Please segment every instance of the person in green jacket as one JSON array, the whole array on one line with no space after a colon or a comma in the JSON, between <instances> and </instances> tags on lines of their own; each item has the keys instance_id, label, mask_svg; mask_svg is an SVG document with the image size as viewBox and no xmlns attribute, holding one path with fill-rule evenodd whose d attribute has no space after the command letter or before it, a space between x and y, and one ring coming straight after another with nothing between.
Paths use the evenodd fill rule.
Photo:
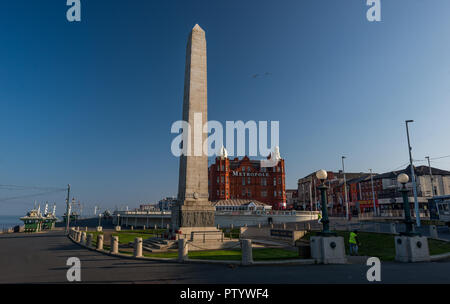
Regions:
<instances>
[{"instance_id":1,"label":"person in green jacket","mask_svg":"<svg viewBox=\"0 0 450 304\"><path fill-rule=\"evenodd\" d=\"M349 249L350 255L358 255L358 245L360 245L357 233L359 232L356 230L352 230L354 231L350 232L349 243Z\"/></svg>"}]
</instances>

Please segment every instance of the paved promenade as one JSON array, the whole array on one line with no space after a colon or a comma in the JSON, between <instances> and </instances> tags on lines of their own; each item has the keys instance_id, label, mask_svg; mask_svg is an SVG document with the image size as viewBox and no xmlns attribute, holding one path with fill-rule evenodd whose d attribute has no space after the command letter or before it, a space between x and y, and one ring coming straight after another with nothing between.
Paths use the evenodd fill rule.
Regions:
<instances>
[{"instance_id":1,"label":"paved promenade","mask_svg":"<svg viewBox=\"0 0 450 304\"><path fill-rule=\"evenodd\" d=\"M66 283L66 260L70 257L79 257L81 261L81 280L86 283L223 283L227 284L246 283L366 283L366 272L368 267L363 264L341 265L269 266L243 267L230 267L226 265L198 264L181 264L131 260L112 257L84 249L73 243L64 236L62 232L52 232L40 234L18 234L0 235L0 283ZM382 263L382 283L450 283L450 261L441 262L410 264Z\"/></svg>"}]
</instances>

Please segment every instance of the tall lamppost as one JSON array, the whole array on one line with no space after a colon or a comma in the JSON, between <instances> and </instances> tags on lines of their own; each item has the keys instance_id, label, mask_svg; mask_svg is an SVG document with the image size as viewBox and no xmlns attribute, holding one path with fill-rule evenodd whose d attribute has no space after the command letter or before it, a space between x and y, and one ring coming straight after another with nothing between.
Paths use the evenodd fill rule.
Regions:
<instances>
[{"instance_id":1,"label":"tall lamppost","mask_svg":"<svg viewBox=\"0 0 450 304\"><path fill-rule=\"evenodd\" d=\"M341 157L342 161L342 167L344 182L344 191L345 197L346 215L346 219L349 220L349 205L348 200L347 187L346 176L345 171L344 160L346 157L347 156L343 156Z\"/></svg>"},{"instance_id":2,"label":"tall lamppost","mask_svg":"<svg viewBox=\"0 0 450 304\"><path fill-rule=\"evenodd\" d=\"M373 213L375 217L377 214L376 204L375 197L374 187L373 180L373 176L372 169L369 169L370 171L371 184L372 192L373 208Z\"/></svg>"},{"instance_id":3,"label":"tall lamppost","mask_svg":"<svg viewBox=\"0 0 450 304\"><path fill-rule=\"evenodd\" d=\"M405 220L406 230L402 235L411 236L420 235L417 233L413 232L413 225L414 221L411 218L410 210L410 206L408 196L408 189L406 188L406 184L409 180L409 176L407 174L403 173L397 177L397 181L402 184L402 188L399 191L401 192L403 199L403 206L405 214Z\"/></svg>"},{"instance_id":4,"label":"tall lamppost","mask_svg":"<svg viewBox=\"0 0 450 304\"><path fill-rule=\"evenodd\" d=\"M316 177L321 181L321 185L317 186L321 194L321 200L322 216L321 223L323 224L323 228L321 234L322 235L326 236L327 235L336 235L329 231L329 222L327 210L327 198L326 191L328 188L325 183L325 181L327 178L327 172L324 170L320 170L316 172Z\"/></svg>"},{"instance_id":5,"label":"tall lamppost","mask_svg":"<svg viewBox=\"0 0 450 304\"><path fill-rule=\"evenodd\" d=\"M99 217L99 223L98 225L100 228L101 224L101 219L102 215L100 212Z\"/></svg>"},{"instance_id":6,"label":"tall lamppost","mask_svg":"<svg viewBox=\"0 0 450 304\"><path fill-rule=\"evenodd\" d=\"M412 152L412 148L410 143L410 139L409 132L408 124L414 122L413 120L407 120L405 121L407 137L409 154L410 164L411 175L412 179L412 183L414 198L415 211L416 217L416 221L417 227L421 227L420 218L420 213L418 199L416 183L415 172L413 164Z\"/></svg>"}]
</instances>

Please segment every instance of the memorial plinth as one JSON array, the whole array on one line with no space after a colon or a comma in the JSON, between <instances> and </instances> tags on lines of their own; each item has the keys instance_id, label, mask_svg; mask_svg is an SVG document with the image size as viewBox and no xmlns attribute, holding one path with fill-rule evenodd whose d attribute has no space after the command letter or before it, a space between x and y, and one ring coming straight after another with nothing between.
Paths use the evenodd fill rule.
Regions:
<instances>
[{"instance_id":1,"label":"memorial plinth","mask_svg":"<svg viewBox=\"0 0 450 304\"><path fill-rule=\"evenodd\" d=\"M430 261L428 242L426 237L418 236L411 236L404 235L400 236L395 236L395 247L396 253L395 260L401 262L421 262Z\"/></svg>"},{"instance_id":2,"label":"memorial plinth","mask_svg":"<svg viewBox=\"0 0 450 304\"><path fill-rule=\"evenodd\" d=\"M311 237L310 243L311 251L311 257L316 260L317 263L326 264L343 264L347 263L345 252L344 237L326 236L318 236L316 237Z\"/></svg>"}]
</instances>

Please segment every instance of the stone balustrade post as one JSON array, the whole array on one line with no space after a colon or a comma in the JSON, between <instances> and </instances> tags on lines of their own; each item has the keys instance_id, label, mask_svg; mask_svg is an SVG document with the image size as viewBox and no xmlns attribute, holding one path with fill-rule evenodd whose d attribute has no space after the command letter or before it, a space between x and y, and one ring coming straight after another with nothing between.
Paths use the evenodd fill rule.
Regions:
<instances>
[{"instance_id":1,"label":"stone balustrade post","mask_svg":"<svg viewBox=\"0 0 450 304\"><path fill-rule=\"evenodd\" d=\"M81 241L80 239L81 244L85 245L86 243L86 232L83 231L81 234Z\"/></svg>"},{"instance_id":2,"label":"stone balustrade post","mask_svg":"<svg viewBox=\"0 0 450 304\"><path fill-rule=\"evenodd\" d=\"M186 239L184 238L178 240L178 261L181 262L185 262L188 258L188 244Z\"/></svg>"},{"instance_id":3,"label":"stone balustrade post","mask_svg":"<svg viewBox=\"0 0 450 304\"><path fill-rule=\"evenodd\" d=\"M97 244L96 249L99 250L103 250L103 246L104 238L103 234L98 234L97 237Z\"/></svg>"},{"instance_id":4,"label":"stone balustrade post","mask_svg":"<svg viewBox=\"0 0 450 304\"><path fill-rule=\"evenodd\" d=\"M390 226L390 231L392 234L396 234L397 233L396 228L396 223L391 223Z\"/></svg>"},{"instance_id":5,"label":"stone balustrade post","mask_svg":"<svg viewBox=\"0 0 450 304\"><path fill-rule=\"evenodd\" d=\"M438 237L438 233L436 225L430 225L429 227L430 233L430 237L433 238L437 239Z\"/></svg>"},{"instance_id":6,"label":"stone balustrade post","mask_svg":"<svg viewBox=\"0 0 450 304\"><path fill-rule=\"evenodd\" d=\"M136 257L142 257L142 247L143 241L141 237L137 237L135 238L134 247L134 252L133 256Z\"/></svg>"},{"instance_id":7,"label":"stone balustrade post","mask_svg":"<svg viewBox=\"0 0 450 304\"><path fill-rule=\"evenodd\" d=\"M86 244L87 247L91 247L92 245L93 234L90 233L87 235Z\"/></svg>"},{"instance_id":8,"label":"stone balustrade post","mask_svg":"<svg viewBox=\"0 0 450 304\"><path fill-rule=\"evenodd\" d=\"M253 264L252 249L252 244L251 240L245 239L241 241L242 259L241 263L243 264L241 265L249 265Z\"/></svg>"},{"instance_id":9,"label":"stone balustrade post","mask_svg":"<svg viewBox=\"0 0 450 304\"><path fill-rule=\"evenodd\" d=\"M112 254L116 254L118 253L118 249L119 237L117 236L111 236L110 253Z\"/></svg>"}]
</instances>

